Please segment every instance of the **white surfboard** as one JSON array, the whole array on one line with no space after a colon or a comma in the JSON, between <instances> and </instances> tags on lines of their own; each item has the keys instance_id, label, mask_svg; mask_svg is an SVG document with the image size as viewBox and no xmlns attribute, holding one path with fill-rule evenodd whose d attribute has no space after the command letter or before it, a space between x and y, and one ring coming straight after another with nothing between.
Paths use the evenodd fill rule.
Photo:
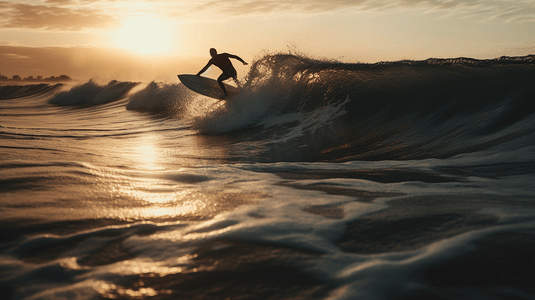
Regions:
<instances>
[{"instance_id":1,"label":"white surfboard","mask_svg":"<svg viewBox=\"0 0 535 300\"><path fill-rule=\"evenodd\" d=\"M206 96L217 99L224 100L229 98L238 93L238 88L227 84L224 84L228 93L228 97L225 97L223 92L216 80L200 76L188 74L184 74L180 75L177 75L180 80L185 86L193 91Z\"/></svg>"}]
</instances>

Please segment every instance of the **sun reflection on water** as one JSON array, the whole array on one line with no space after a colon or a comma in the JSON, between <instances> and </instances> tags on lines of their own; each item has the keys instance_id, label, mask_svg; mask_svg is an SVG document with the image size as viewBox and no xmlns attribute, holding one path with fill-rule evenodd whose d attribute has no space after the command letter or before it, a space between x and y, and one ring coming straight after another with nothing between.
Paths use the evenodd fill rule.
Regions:
<instances>
[{"instance_id":1,"label":"sun reflection on water","mask_svg":"<svg viewBox=\"0 0 535 300\"><path fill-rule=\"evenodd\" d=\"M145 179L130 186L123 186L120 192L125 198L136 199L137 205L128 206L114 209L109 212L108 217L117 218L126 220L131 219L146 219L176 216L197 215L207 208L209 200L201 193L193 188L185 188L178 185L173 187L179 191L174 191L168 186L160 186L162 179L148 180Z\"/></svg>"},{"instance_id":2,"label":"sun reflection on water","mask_svg":"<svg viewBox=\"0 0 535 300\"><path fill-rule=\"evenodd\" d=\"M223 212L231 210L238 206L257 201L267 196L265 194L245 192L238 188L230 186L219 186L216 179L212 179L206 168L198 167L204 163L203 157L226 157L221 147L216 147L195 135L188 134L177 139L174 132L171 138L165 134L173 132L165 131L161 132L141 132L132 137L117 139L108 139L93 147L99 148L101 161L88 165L85 171L90 171L92 184L75 186L76 192L84 194L84 205L92 209L87 210L87 214L99 218L126 221L149 221L208 220ZM217 145L225 144L225 141L217 140Z\"/></svg>"},{"instance_id":3,"label":"sun reflection on water","mask_svg":"<svg viewBox=\"0 0 535 300\"><path fill-rule=\"evenodd\" d=\"M134 157L137 161L137 167L149 170L156 170L163 168L157 163L162 160L161 153L162 149L156 147L156 137L152 135L144 138L144 142L135 148L135 153Z\"/></svg>"},{"instance_id":4,"label":"sun reflection on water","mask_svg":"<svg viewBox=\"0 0 535 300\"><path fill-rule=\"evenodd\" d=\"M143 275L134 285L137 289L128 288L102 281L96 281L93 288L104 297L102 298L115 299L119 296L135 299L144 299L147 297L153 297L159 294L171 294L172 290L161 289L155 290L151 287L146 286L143 277L162 277L179 273L188 272L188 266L195 255L189 254L176 258L176 263L182 266L165 266L163 262L143 261L138 259L125 261L114 264L107 272L124 275Z\"/></svg>"}]
</instances>

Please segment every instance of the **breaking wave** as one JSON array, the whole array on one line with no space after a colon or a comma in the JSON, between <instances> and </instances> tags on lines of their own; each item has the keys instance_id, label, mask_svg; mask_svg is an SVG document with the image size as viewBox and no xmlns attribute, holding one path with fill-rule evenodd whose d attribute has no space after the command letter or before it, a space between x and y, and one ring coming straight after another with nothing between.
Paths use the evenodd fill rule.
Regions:
<instances>
[{"instance_id":1,"label":"breaking wave","mask_svg":"<svg viewBox=\"0 0 535 300\"><path fill-rule=\"evenodd\" d=\"M91 80L91 81L74 87L67 91L60 92L50 99L48 103L65 106L74 105L87 105L87 106L103 104L119 100L125 97L138 83L130 82L120 82L114 80L105 85L101 85Z\"/></svg>"}]
</instances>

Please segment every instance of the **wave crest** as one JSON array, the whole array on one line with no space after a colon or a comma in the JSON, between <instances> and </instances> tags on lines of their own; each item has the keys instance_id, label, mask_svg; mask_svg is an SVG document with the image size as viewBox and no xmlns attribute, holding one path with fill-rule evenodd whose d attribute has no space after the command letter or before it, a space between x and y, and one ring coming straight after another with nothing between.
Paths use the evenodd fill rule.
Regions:
<instances>
[{"instance_id":1,"label":"wave crest","mask_svg":"<svg viewBox=\"0 0 535 300\"><path fill-rule=\"evenodd\" d=\"M167 111L173 111L181 107L184 99L189 96L185 88L179 84L167 84L152 82L151 83L129 96L129 101L126 107L129 110Z\"/></svg>"},{"instance_id":2,"label":"wave crest","mask_svg":"<svg viewBox=\"0 0 535 300\"><path fill-rule=\"evenodd\" d=\"M33 85L12 85L0 86L0 100L19 99L17 98L31 97L42 96L50 94L56 91L61 88L64 84L56 84L52 85L48 84L35 84Z\"/></svg>"},{"instance_id":3,"label":"wave crest","mask_svg":"<svg viewBox=\"0 0 535 300\"><path fill-rule=\"evenodd\" d=\"M120 82L115 80L111 81L106 85L101 85L91 80L90 81L81 85L74 86L70 90L61 92L56 95L49 100L49 103L53 104L66 106L75 105L85 105L89 106L107 103L119 100L125 97L133 88L139 84L134 82Z\"/></svg>"}]
</instances>

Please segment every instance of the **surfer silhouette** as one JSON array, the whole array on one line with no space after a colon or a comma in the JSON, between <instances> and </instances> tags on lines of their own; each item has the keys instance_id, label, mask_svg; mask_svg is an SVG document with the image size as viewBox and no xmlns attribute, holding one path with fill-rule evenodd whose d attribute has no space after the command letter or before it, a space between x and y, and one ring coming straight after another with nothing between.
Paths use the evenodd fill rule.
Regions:
<instances>
[{"instance_id":1,"label":"surfer silhouette","mask_svg":"<svg viewBox=\"0 0 535 300\"><path fill-rule=\"evenodd\" d=\"M237 79L237 72L229 59L232 58L238 60L245 65L249 64L242 59L238 56L226 53L218 54L215 48L210 48L210 54L212 57L204 68L195 75L199 76L203 73L213 64L220 68L224 72L218 77L217 81L224 93L225 97L229 95L222 81L233 78L236 83L239 87L239 83Z\"/></svg>"}]
</instances>

